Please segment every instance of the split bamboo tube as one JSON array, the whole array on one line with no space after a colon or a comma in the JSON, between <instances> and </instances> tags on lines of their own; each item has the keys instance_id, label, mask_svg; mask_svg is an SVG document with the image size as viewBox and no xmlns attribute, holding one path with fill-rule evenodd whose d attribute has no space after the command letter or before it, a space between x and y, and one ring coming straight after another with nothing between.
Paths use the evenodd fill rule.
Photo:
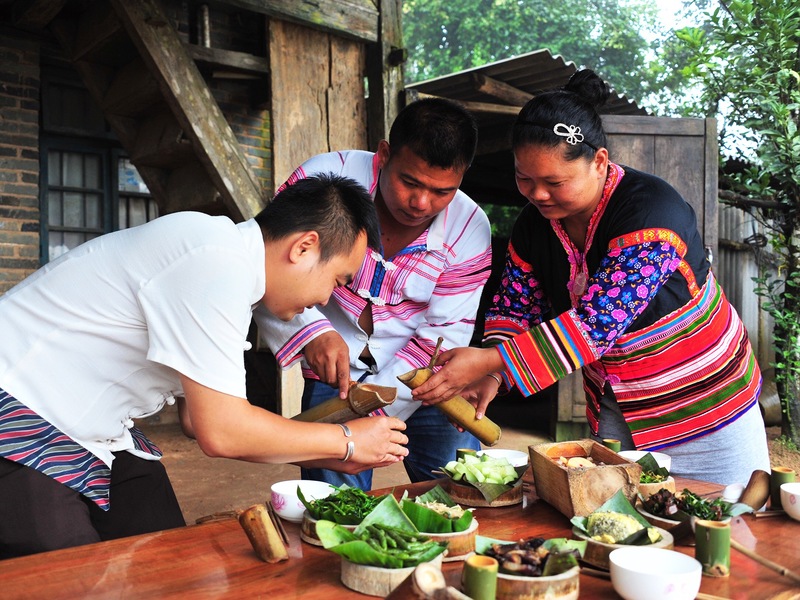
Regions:
<instances>
[{"instance_id":1,"label":"split bamboo tube","mask_svg":"<svg viewBox=\"0 0 800 600\"><path fill-rule=\"evenodd\" d=\"M396 388L355 382L350 385L347 399L341 399L338 395L293 417L293 420L308 422L342 423L365 416L377 409L384 408L394 402L397 392Z\"/></svg>"},{"instance_id":2,"label":"split bamboo tube","mask_svg":"<svg viewBox=\"0 0 800 600\"><path fill-rule=\"evenodd\" d=\"M257 556L263 561L270 563L275 563L289 559L286 548L265 504L257 504L241 512L238 517L238 521L245 532Z\"/></svg>"},{"instance_id":3,"label":"split bamboo tube","mask_svg":"<svg viewBox=\"0 0 800 600\"><path fill-rule=\"evenodd\" d=\"M486 446L494 446L499 440L501 436L501 428L486 416L481 419L475 419L476 408L461 396L457 396L435 404L449 419L474 435ZM413 370L398 376L398 379L412 390L426 382L433 374L433 367L436 361L443 338L439 338L435 352L428 367Z\"/></svg>"}]
</instances>

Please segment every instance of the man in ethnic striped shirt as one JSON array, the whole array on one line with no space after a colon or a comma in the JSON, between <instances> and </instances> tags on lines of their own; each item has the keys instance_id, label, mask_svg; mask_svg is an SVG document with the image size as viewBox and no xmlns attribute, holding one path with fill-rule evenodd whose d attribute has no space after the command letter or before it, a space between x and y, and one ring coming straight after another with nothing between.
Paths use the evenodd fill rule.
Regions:
<instances>
[{"instance_id":1,"label":"man in ethnic striped shirt","mask_svg":"<svg viewBox=\"0 0 800 600\"><path fill-rule=\"evenodd\" d=\"M340 393L344 397L351 379L398 387L397 375L429 364L437 339L443 336L445 349L469 344L473 332L480 296L491 267L490 222L480 207L458 188L474 156L478 131L472 116L459 105L440 99L426 99L409 104L395 119L388 140L381 140L376 153L354 150L328 153L311 158L293 173L284 187L315 173L332 172L352 178L365 186L375 200L381 228L381 248L369 248L360 269L351 283L336 290L327 306L307 310L288 324L256 313L255 317L283 368L302 358L307 383L303 403L304 410ZM399 386L397 400L385 411L406 421L409 453L404 462L411 481L431 479L431 471L454 459L456 448L480 448L478 440L469 433L457 431L438 410L411 400L410 391ZM371 489L372 471L353 476L320 469L302 471L304 477Z\"/></svg>"}]
</instances>

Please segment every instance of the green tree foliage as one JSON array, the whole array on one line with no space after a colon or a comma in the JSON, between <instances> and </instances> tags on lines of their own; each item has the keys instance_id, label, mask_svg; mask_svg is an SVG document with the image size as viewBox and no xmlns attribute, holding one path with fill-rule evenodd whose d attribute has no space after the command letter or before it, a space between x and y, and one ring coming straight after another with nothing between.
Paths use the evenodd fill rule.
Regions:
<instances>
[{"instance_id":1,"label":"green tree foliage","mask_svg":"<svg viewBox=\"0 0 800 600\"><path fill-rule=\"evenodd\" d=\"M752 165L730 182L732 191L726 194L726 200L752 213L766 229L777 270L763 264L756 292L765 298L764 307L775 320L774 332L776 383L782 406L782 434L796 445L800 444L800 132L800 6L795 0L722 0L709 11L707 22L702 28L687 28L677 33L689 52L690 59L682 74L702 84L701 100L709 116L717 116L723 124L721 145L738 158Z\"/></svg>"},{"instance_id":2,"label":"green tree foliage","mask_svg":"<svg viewBox=\"0 0 800 600\"><path fill-rule=\"evenodd\" d=\"M653 88L642 74L648 72L650 59L658 43L655 39L658 30L657 15L654 3L638 0L564 0L557 2L538 0L403 0L403 23L404 39L409 58L406 68L406 77L409 82L418 82L545 48L582 67L592 68L617 90L632 98L643 99Z\"/></svg>"}]
</instances>

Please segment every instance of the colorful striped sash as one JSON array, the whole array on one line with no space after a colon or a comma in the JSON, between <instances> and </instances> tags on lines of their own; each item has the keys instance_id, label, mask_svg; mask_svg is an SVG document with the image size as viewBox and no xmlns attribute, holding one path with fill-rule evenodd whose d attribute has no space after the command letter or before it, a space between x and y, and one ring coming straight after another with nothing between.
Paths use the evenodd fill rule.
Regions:
<instances>
[{"instance_id":1,"label":"colorful striped sash","mask_svg":"<svg viewBox=\"0 0 800 600\"><path fill-rule=\"evenodd\" d=\"M736 419L757 401L761 382L761 375L743 324L710 271L706 283L697 295L685 306L644 329L620 336L601 360L585 367L586 386L590 402L587 412L592 428L596 432L600 396L604 381L610 384L631 432L637 448L662 448L703 435L720 428Z\"/></svg>"},{"instance_id":2,"label":"colorful striped sash","mask_svg":"<svg viewBox=\"0 0 800 600\"><path fill-rule=\"evenodd\" d=\"M91 500L103 510L108 510L110 506L109 491L112 470L101 460L6 392L0 389L0 456L23 465L33 468L67 486ZM161 451L135 427L130 430L136 450L161 457Z\"/></svg>"}]
</instances>

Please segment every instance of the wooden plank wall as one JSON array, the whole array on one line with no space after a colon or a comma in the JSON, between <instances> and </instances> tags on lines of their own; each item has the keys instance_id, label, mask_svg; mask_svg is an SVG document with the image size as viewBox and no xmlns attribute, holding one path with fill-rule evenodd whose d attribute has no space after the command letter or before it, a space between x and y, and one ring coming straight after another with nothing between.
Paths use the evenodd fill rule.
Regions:
<instances>
[{"instance_id":1,"label":"wooden plank wall","mask_svg":"<svg viewBox=\"0 0 800 600\"><path fill-rule=\"evenodd\" d=\"M365 68L365 49L362 43L289 22L272 19L269 23L269 54L272 79L273 190L280 186L301 162L317 154L336 150L367 149L367 120L364 78ZM287 418L300 413L303 381L298 365L288 370L279 372L278 412Z\"/></svg>"},{"instance_id":2,"label":"wooden plank wall","mask_svg":"<svg viewBox=\"0 0 800 600\"><path fill-rule=\"evenodd\" d=\"M285 21L271 20L269 26L269 49L272 78L272 114L275 187L279 187L298 165L313 155L334 150L367 149L365 88L363 78L365 57L363 44Z\"/></svg>"}]
</instances>

